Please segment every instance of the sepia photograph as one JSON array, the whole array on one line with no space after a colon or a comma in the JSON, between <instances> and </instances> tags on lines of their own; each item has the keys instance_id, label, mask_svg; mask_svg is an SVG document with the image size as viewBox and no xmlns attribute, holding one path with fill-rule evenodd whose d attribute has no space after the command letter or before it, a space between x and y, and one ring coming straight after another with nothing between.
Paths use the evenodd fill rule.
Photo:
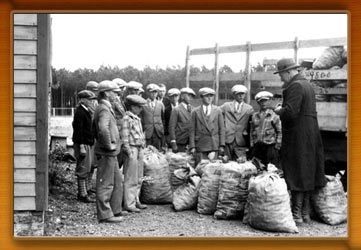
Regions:
<instances>
[{"instance_id":1,"label":"sepia photograph","mask_svg":"<svg viewBox=\"0 0 361 250\"><path fill-rule=\"evenodd\" d=\"M286 13L146 13L64 13L16 12L12 14L13 128L13 234L14 238L93 237L167 237L300 238L348 238L348 82L349 13L341 12Z\"/></svg>"}]
</instances>

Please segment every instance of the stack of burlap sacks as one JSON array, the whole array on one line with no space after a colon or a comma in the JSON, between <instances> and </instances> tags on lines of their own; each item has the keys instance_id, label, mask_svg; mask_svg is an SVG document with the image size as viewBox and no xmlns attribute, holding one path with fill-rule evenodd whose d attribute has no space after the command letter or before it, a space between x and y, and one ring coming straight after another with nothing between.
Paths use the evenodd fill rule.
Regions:
<instances>
[{"instance_id":1,"label":"stack of burlap sacks","mask_svg":"<svg viewBox=\"0 0 361 250\"><path fill-rule=\"evenodd\" d=\"M342 46L333 46L335 47L330 47L324 50L320 57L316 59L313 63L312 68L316 70L327 70L325 69L333 70L337 70L342 69L347 70L347 50ZM347 88L347 80L313 80L312 83L318 88ZM330 102L347 102L347 95L327 95L319 94L315 96L317 101Z\"/></svg>"},{"instance_id":2,"label":"stack of burlap sacks","mask_svg":"<svg viewBox=\"0 0 361 250\"><path fill-rule=\"evenodd\" d=\"M250 162L239 163L234 162L223 163L217 159L213 161L203 160L195 168L192 156L182 153L171 153L161 154L152 147L148 147L145 151L144 162L144 172L148 180L143 182L141 194L141 199L144 203L153 204L159 204L172 203L175 211L195 209L199 214L212 215L217 219L237 219L257 229L279 232L297 233L298 229L292 217L289 193L284 179L279 176L277 172L260 171ZM316 191L312 197L316 214L325 222L332 225L344 222L347 218L347 200L339 179L328 177L329 182L324 188Z\"/></svg>"}]
</instances>

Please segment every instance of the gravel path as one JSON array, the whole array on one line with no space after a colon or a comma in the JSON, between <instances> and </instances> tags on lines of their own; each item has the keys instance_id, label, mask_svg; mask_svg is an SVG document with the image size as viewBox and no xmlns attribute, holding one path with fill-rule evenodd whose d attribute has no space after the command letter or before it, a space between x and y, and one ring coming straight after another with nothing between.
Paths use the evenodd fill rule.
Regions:
<instances>
[{"instance_id":1,"label":"gravel path","mask_svg":"<svg viewBox=\"0 0 361 250\"><path fill-rule=\"evenodd\" d=\"M95 204L87 204L76 201L76 187L74 175L74 164L64 163L59 166L61 176L61 180L57 179L50 190L49 201L49 210L46 214L45 236L93 236L97 237L104 236L126 237L130 236L145 237L155 236L172 237L187 237L191 236L196 237L263 237L267 236L304 237L312 236L321 237L328 237L332 236L341 237L347 237L347 223L335 226L331 226L314 220L309 224L305 224L298 227L300 232L299 234L276 233L267 232L254 229L238 220L217 220L209 215L200 215L194 210L179 212L174 211L171 204L165 205L149 205L147 209L143 210L137 214L130 214L124 217L124 221L118 224L98 223L96 217L96 213Z\"/></svg>"}]
</instances>

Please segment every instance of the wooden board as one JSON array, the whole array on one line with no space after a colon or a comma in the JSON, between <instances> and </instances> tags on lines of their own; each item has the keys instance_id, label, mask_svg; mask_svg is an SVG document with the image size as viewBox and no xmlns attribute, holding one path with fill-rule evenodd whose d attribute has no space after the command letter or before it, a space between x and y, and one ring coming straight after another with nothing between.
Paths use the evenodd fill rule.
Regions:
<instances>
[{"instance_id":1,"label":"wooden board","mask_svg":"<svg viewBox=\"0 0 361 250\"><path fill-rule=\"evenodd\" d=\"M251 81L268 81L281 82L281 80L278 74L273 74L273 71L270 71L266 72L253 72L251 75Z\"/></svg>"},{"instance_id":2,"label":"wooden board","mask_svg":"<svg viewBox=\"0 0 361 250\"><path fill-rule=\"evenodd\" d=\"M15 55L19 54L24 55L36 55L37 51L37 43L38 42L29 40L30 41L15 40L14 43L14 53Z\"/></svg>"},{"instance_id":3,"label":"wooden board","mask_svg":"<svg viewBox=\"0 0 361 250\"><path fill-rule=\"evenodd\" d=\"M334 102L317 102L316 104L316 108L318 115L318 120L319 126L321 130L332 131L347 131L347 103L341 103L343 102L338 103Z\"/></svg>"},{"instance_id":4,"label":"wooden board","mask_svg":"<svg viewBox=\"0 0 361 250\"><path fill-rule=\"evenodd\" d=\"M319 94L334 95L347 95L347 88L316 88L314 89L315 93L315 94Z\"/></svg>"},{"instance_id":5,"label":"wooden board","mask_svg":"<svg viewBox=\"0 0 361 250\"><path fill-rule=\"evenodd\" d=\"M15 211L26 210L35 210L36 205L35 201L35 197L14 197L14 209Z\"/></svg>"},{"instance_id":6,"label":"wooden board","mask_svg":"<svg viewBox=\"0 0 361 250\"><path fill-rule=\"evenodd\" d=\"M190 55L202 55L211 54L215 54L215 50L213 46L212 48L205 48L197 49L193 49L190 51Z\"/></svg>"},{"instance_id":7,"label":"wooden board","mask_svg":"<svg viewBox=\"0 0 361 250\"><path fill-rule=\"evenodd\" d=\"M31 196L35 196L35 183L14 183L14 197L18 197L27 196L27 197Z\"/></svg>"},{"instance_id":8,"label":"wooden board","mask_svg":"<svg viewBox=\"0 0 361 250\"><path fill-rule=\"evenodd\" d=\"M14 112L14 126L35 126L36 124L36 112L30 113Z\"/></svg>"},{"instance_id":9,"label":"wooden board","mask_svg":"<svg viewBox=\"0 0 361 250\"><path fill-rule=\"evenodd\" d=\"M32 98L14 98L14 111L17 112L35 112L36 110L36 99Z\"/></svg>"},{"instance_id":10,"label":"wooden board","mask_svg":"<svg viewBox=\"0 0 361 250\"><path fill-rule=\"evenodd\" d=\"M49 95L49 83L51 80L51 66L50 61L51 45L50 41L51 29L51 22L49 14L38 14L38 44L39 42L38 55L37 74L39 81L37 85L37 116L36 141L37 139L36 148L37 153L36 162L36 211L43 211L47 209L48 201L48 147L48 119L49 111L47 106Z\"/></svg>"},{"instance_id":11,"label":"wooden board","mask_svg":"<svg viewBox=\"0 0 361 250\"><path fill-rule=\"evenodd\" d=\"M36 179L35 178L35 169L14 169L14 183L19 182L30 183L28 182L34 183Z\"/></svg>"},{"instance_id":12,"label":"wooden board","mask_svg":"<svg viewBox=\"0 0 361 250\"><path fill-rule=\"evenodd\" d=\"M36 153L36 143L32 141L14 141L14 155L35 155Z\"/></svg>"},{"instance_id":13,"label":"wooden board","mask_svg":"<svg viewBox=\"0 0 361 250\"><path fill-rule=\"evenodd\" d=\"M15 155L14 158L14 169L20 168L23 169L27 168L34 169L36 168L36 159L35 155Z\"/></svg>"},{"instance_id":14,"label":"wooden board","mask_svg":"<svg viewBox=\"0 0 361 250\"><path fill-rule=\"evenodd\" d=\"M298 40L298 48L324 47L335 46L342 46L347 45L347 38L343 37L339 38L318 39L306 40ZM251 51L265 51L274 50L295 49L296 45L295 41L284 41L286 42L263 43L251 44ZM247 52L247 45L233 45L229 46L219 46L219 53L224 53ZM215 54L215 49L213 48L198 48L190 50L190 55L198 55Z\"/></svg>"},{"instance_id":15,"label":"wooden board","mask_svg":"<svg viewBox=\"0 0 361 250\"><path fill-rule=\"evenodd\" d=\"M241 73L224 73L219 75L219 79L221 82L224 81L241 81L243 76ZM196 75L190 76L190 81L213 81L214 79L214 74L212 73L201 73Z\"/></svg>"},{"instance_id":16,"label":"wooden board","mask_svg":"<svg viewBox=\"0 0 361 250\"><path fill-rule=\"evenodd\" d=\"M36 69L36 56L34 55L15 55L14 58L14 69Z\"/></svg>"},{"instance_id":17,"label":"wooden board","mask_svg":"<svg viewBox=\"0 0 361 250\"><path fill-rule=\"evenodd\" d=\"M14 139L15 141L19 141L19 140L23 141L27 140L32 141L36 140L36 127L14 127Z\"/></svg>"},{"instance_id":18,"label":"wooden board","mask_svg":"<svg viewBox=\"0 0 361 250\"><path fill-rule=\"evenodd\" d=\"M339 38L318 39L306 40L300 40L299 43L299 47L302 48L322 47L339 46L343 46L347 45L347 38L345 37L341 37Z\"/></svg>"},{"instance_id":19,"label":"wooden board","mask_svg":"<svg viewBox=\"0 0 361 250\"><path fill-rule=\"evenodd\" d=\"M268 87L277 87L281 88L283 84L283 82L279 81L262 81L260 82L261 86Z\"/></svg>"},{"instance_id":20,"label":"wooden board","mask_svg":"<svg viewBox=\"0 0 361 250\"><path fill-rule=\"evenodd\" d=\"M287 41L285 42L281 42L267 43L251 44L251 51L264 51L275 50L294 49L295 47L295 42L293 41Z\"/></svg>"},{"instance_id":21,"label":"wooden board","mask_svg":"<svg viewBox=\"0 0 361 250\"><path fill-rule=\"evenodd\" d=\"M36 40L37 38L37 27L35 26L14 26L14 39L25 40Z\"/></svg>"},{"instance_id":22,"label":"wooden board","mask_svg":"<svg viewBox=\"0 0 361 250\"><path fill-rule=\"evenodd\" d=\"M308 80L347 80L347 70L341 69L339 70L307 70L303 71L303 72L305 76Z\"/></svg>"},{"instance_id":23,"label":"wooden board","mask_svg":"<svg viewBox=\"0 0 361 250\"><path fill-rule=\"evenodd\" d=\"M190 81L213 81L214 78L213 73L199 73L201 74L194 75L190 75Z\"/></svg>"},{"instance_id":24,"label":"wooden board","mask_svg":"<svg viewBox=\"0 0 361 250\"><path fill-rule=\"evenodd\" d=\"M31 97L35 98L36 96L36 84L21 84L18 83L14 84L14 97Z\"/></svg>"},{"instance_id":25,"label":"wooden board","mask_svg":"<svg viewBox=\"0 0 361 250\"><path fill-rule=\"evenodd\" d=\"M37 82L37 78L36 73L38 72L35 70L23 70L15 69L14 72L14 83L35 83Z\"/></svg>"},{"instance_id":26,"label":"wooden board","mask_svg":"<svg viewBox=\"0 0 361 250\"><path fill-rule=\"evenodd\" d=\"M13 15L14 19L14 25L36 25L37 23L37 14L15 14Z\"/></svg>"},{"instance_id":27,"label":"wooden board","mask_svg":"<svg viewBox=\"0 0 361 250\"><path fill-rule=\"evenodd\" d=\"M232 53L243 52L247 52L247 45L230 45L232 46L228 46L222 47L221 45L220 50L219 48L220 53Z\"/></svg>"}]
</instances>

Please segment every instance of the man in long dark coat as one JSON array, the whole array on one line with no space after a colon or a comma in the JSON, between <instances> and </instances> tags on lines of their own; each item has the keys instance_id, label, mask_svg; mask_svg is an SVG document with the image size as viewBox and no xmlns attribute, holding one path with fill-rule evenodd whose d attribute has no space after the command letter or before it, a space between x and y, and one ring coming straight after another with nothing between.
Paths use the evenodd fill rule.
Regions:
<instances>
[{"instance_id":1,"label":"man in long dark coat","mask_svg":"<svg viewBox=\"0 0 361 250\"><path fill-rule=\"evenodd\" d=\"M317 188L325 186L326 182L324 171L324 157L323 146L319 130L317 118L315 95L313 89L307 79L298 72L296 64L293 59L280 59L277 64L277 72L284 83L283 88L283 102L282 107L276 107L275 112L280 116L282 124L282 135L281 162L286 182L292 196L292 211L295 223L310 222L309 212L310 192Z\"/></svg>"}]
</instances>

